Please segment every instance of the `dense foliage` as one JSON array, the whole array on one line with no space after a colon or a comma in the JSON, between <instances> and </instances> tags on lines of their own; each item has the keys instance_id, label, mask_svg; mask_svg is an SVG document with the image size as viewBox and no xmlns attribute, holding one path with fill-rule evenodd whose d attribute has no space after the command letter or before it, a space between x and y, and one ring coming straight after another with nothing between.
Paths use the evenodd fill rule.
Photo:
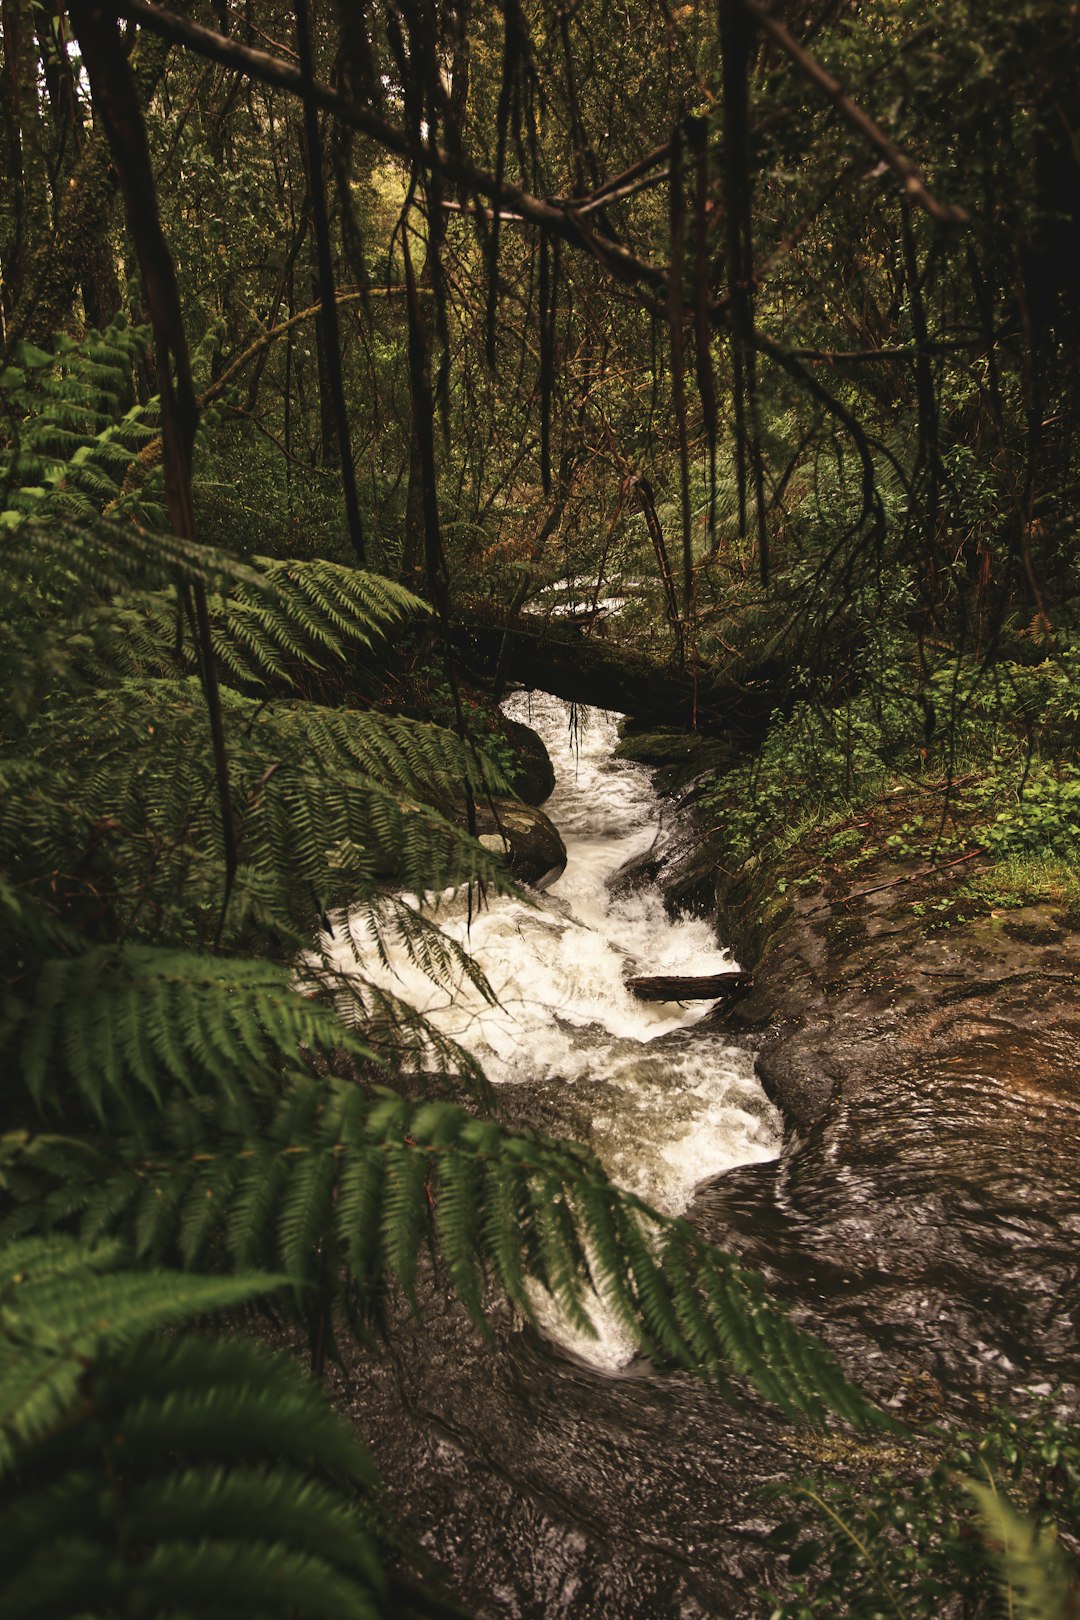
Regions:
<instances>
[{"instance_id":1,"label":"dense foliage","mask_svg":"<svg viewBox=\"0 0 1080 1620\"><path fill-rule=\"evenodd\" d=\"M9 1429L8 1470L17 1493L37 1474L73 1517L100 1486L73 1448L72 1423L120 1426L133 1491L175 1515L182 1547L144 1563L155 1522L150 1507L100 1524L58 1584L46 1553L60 1521L31 1501L12 1518L26 1560L10 1570L10 1600L22 1613L69 1613L73 1583L100 1582L105 1613L124 1601L156 1614L180 1581L190 1606L218 1582L221 1603L245 1588L267 1612L331 1613L396 1612L368 1540L344 1529L345 1490L371 1484L358 1465L334 1488L243 1459L278 1456L290 1398L316 1413L317 1397L245 1346L155 1348L151 1329L287 1281L277 1310L300 1321L320 1372L342 1321L366 1336L377 1322L388 1278L413 1298L419 1256L430 1242L463 1304L481 1320L490 1279L531 1319L539 1286L586 1333L594 1287L651 1352L717 1378L749 1377L779 1405L819 1421L829 1408L865 1425L884 1421L733 1261L613 1187L593 1157L574 1145L515 1135L440 1098L439 1073L488 1093L475 1064L410 1008L365 980L359 943L353 973L332 968L330 938L398 942L436 979L480 972L400 891L507 884L500 862L462 828L458 805L501 784L496 767L455 733L369 707L331 708L295 694L308 677L372 652L419 602L384 578L322 561L254 565L64 500L65 468L93 464L120 344L106 336L50 365L41 405L24 413L12 465L42 469L39 490L12 484L0 576L6 618L2 918L4 1005L0 1036L9 1107L0 1152L10 1263L10 1355L0 1382ZM235 872L228 883L215 766L187 593L206 587L228 762ZM433 1097L412 1103L378 1082L419 1061L432 1070ZM186 1405L188 1385L213 1392L214 1417L203 1438ZM175 1479L146 1476L149 1437L187 1469ZM333 1573L303 1553L321 1524ZM198 1266L236 1279L188 1284L180 1274ZM160 1418L139 1402L144 1379L166 1405ZM232 1510L239 1516L228 1547L214 1542ZM316 1477L340 1469L315 1453ZM355 705L365 676L354 664Z\"/></svg>"},{"instance_id":2,"label":"dense foliage","mask_svg":"<svg viewBox=\"0 0 1080 1620\"><path fill-rule=\"evenodd\" d=\"M690 5L441 0L247 6L4 2L0 118L0 913L4 1074L1 1478L12 1612L70 1614L78 1581L104 1615L230 1607L224 1569L270 1613L394 1613L439 1602L385 1573L414 1557L393 1541L366 1463L301 1376L240 1340L160 1331L264 1292L303 1328L318 1373L343 1326L370 1334L388 1286L411 1293L428 1248L478 1319L494 1284L528 1317L540 1285L581 1322L594 1284L656 1357L756 1385L789 1413L882 1420L732 1260L619 1192L579 1147L502 1130L477 1065L400 1000L333 965L329 934L401 946L437 981L480 972L403 893L505 889L505 866L469 833L476 799L504 791L507 755L464 690L451 629L482 599L489 616L622 601L611 643L768 698L757 750L711 788L719 858L736 866L809 820L843 819L899 781L939 793L885 835L922 859L977 846L1015 865L1024 893L1074 864L1080 828L1075 699L1080 75L1072 0L976 8L957 0ZM1023 1608L1024 1559L1044 1613L1062 1597L1059 1555L975 1491ZM839 1527L829 1584L799 1592L790 1613L826 1612L864 1534ZM44 1550L78 1520L70 1565L59 1573ZM290 1423L313 1426L302 1454L277 1441ZM933 1530L937 1554L985 1543ZM406 1100L393 1083L421 1069L425 1094ZM898 1538L875 1520L885 1569Z\"/></svg>"}]
</instances>

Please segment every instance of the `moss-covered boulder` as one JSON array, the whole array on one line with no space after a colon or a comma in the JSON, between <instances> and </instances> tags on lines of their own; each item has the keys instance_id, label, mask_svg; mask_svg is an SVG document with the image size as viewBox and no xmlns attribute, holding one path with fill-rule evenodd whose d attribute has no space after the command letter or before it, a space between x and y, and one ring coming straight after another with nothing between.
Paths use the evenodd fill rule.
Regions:
<instances>
[{"instance_id":1,"label":"moss-covered boulder","mask_svg":"<svg viewBox=\"0 0 1080 1620\"><path fill-rule=\"evenodd\" d=\"M615 750L615 758L639 762L653 770L657 787L664 793L680 793L705 772L720 774L741 757L733 743L721 737L678 729L641 729L630 719L620 723L620 740Z\"/></svg>"},{"instance_id":2,"label":"moss-covered boulder","mask_svg":"<svg viewBox=\"0 0 1080 1620\"><path fill-rule=\"evenodd\" d=\"M558 878L565 868L567 856L560 834L548 817L538 808L509 798L495 798L476 804L477 835L486 847L505 855L510 871L516 879L536 889L546 888Z\"/></svg>"},{"instance_id":3,"label":"moss-covered boulder","mask_svg":"<svg viewBox=\"0 0 1080 1620\"><path fill-rule=\"evenodd\" d=\"M537 732L522 722L506 719L504 723L506 736L515 757L515 765L509 774L514 793L527 804L534 806L544 803L551 794L555 785L555 771L545 745Z\"/></svg>"}]
</instances>

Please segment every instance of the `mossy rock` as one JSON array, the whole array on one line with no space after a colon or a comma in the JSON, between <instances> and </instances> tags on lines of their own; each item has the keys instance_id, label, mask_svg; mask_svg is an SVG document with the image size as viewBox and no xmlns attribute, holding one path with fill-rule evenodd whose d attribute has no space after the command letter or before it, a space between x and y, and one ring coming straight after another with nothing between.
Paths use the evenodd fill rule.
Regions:
<instances>
[{"instance_id":1,"label":"mossy rock","mask_svg":"<svg viewBox=\"0 0 1080 1620\"><path fill-rule=\"evenodd\" d=\"M511 785L516 795L527 804L537 806L545 802L555 788L555 771L545 745L537 732L522 722L506 719L504 723L506 737L515 755L515 765L510 774Z\"/></svg>"},{"instance_id":2,"label":"mossy rock","mask_svg":"<svg viewBox=\"0 0 1080 1620\"><path fill-rule=\"evenodd\" d=\"M567 853L559 832L550 820L539 808L508 798L495 798L476 803L477 836L486 847L504 855L512 875L519 881L538 889L546 888L560 876L565 868Z\"/></svg>"},{"instance_id":3,"label":"mossy rock","mask_svg":"<svg viewBox=\"0 0 1080 1620\"><path fill-rule=\"evenodd\" d=\"M620 740L614 751L615 757L643 764L654 771L657 787L665 793L678 793L703 773L721 774L732 766L739 756L734 746L723 739L701 733L670 729L635 730L632 722L623 722L620 727Z\"/></svg>"}]
</instances>

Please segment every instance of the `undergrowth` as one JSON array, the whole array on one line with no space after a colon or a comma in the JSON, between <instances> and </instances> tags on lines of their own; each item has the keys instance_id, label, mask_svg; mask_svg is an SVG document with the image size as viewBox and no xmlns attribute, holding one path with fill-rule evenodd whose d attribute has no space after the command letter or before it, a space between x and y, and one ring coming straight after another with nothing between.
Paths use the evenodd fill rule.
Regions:
<instances>
[{"instance_id":1,"label":"undergrowth","mask_svg":"<svg viewBox=\"0 0 1080 1620\"><path fill-rule=\"evenodd\" d=\"M1067 899L1075 891L1080 860L1080 767L1067 755L1078 739L1076 660L1069 654L1031 666L1008 663L991 671L949 660L923 684L914 669L898 665L883 685L879 678L838 707L798 702L789 715L777 711L755 757L699 780L695 794L703 832L717 866L731 881L750 870L770 870L776 893L820 882L828 870L857 871L882 863L940 865L977 852L1000 871L997 892L1032 899ZM993 895L996 882L983 873L974 892Z\"/></svg>"},{"instance_id":2,"label":"undergrowth","mask_svg":"<svg viewBox=\"0 0 1080 1620\"><path fill-rule=\"evenodd\" d=\"M1080 1546L1080 1441L1074 1428L1048 1408L1027 1419L997 1411L982 1432L959 1430L928 1440L901 1467L857 1481L809 1479L787 1483L775 1493L796 1514L779 1524L771 1537L774 1547L786 1549L786 1593L779 1604L772 1595L771 1620L806 1620L843 1613L845 1620L922 1620L926 1616L954 1615L965 1620L994 1620L1005 1613L1015 1620L1063 1620L1074 1611L1075 1557Z\"/></svg>"}]
</instances>

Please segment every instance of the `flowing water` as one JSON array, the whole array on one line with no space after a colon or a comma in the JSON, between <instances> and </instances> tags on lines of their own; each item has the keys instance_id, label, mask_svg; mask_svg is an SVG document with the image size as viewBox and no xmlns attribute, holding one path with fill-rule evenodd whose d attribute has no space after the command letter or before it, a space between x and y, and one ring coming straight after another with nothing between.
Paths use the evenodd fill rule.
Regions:
<instances>
[{"instance_id":1,"label":"flowing water","mask_svg":"<svg viewBox=\"0 0 1080 1620\"><path fill-rule=\"evenodd\" d=\"M621 986L626 970L708 972L732 965L702 920L668 920L655 887L629 895L606 880L651 841L661 812L644 771L612 760L614 717L585 711L575 738L561 702L515 698L511 712L543 733L559 780L547 809L568 843L564 877L532 906L500 899L471 923L453 901L438 913L479 958L501 996L494 1010L469 990L455 999L400 962L387 984L421 1004L485 1063L508 1121L589 1142L617 1180L671 1211L684 1209L703 1235L740 1254L869 1391L909 1417L981 1422L992 1404L1043 1392L1075 1412L1080 1374L1080 1019L1071 1005L1076 933L1072 924L1034 989L1030 943L1018 935L1010 955L975 944L962 959L951 937L914 924L904 889L875 890L826 934L821 907L789 934L780 965L758 964L757 989L739 1007L763 1072L790 1107L794 1074L824 1090L823 1110L785 1136L746 1055L712 1027L704 1008L637 1004ZM553 1314L540 1335L497 1301L483 1336L430 1270L418 1317L400 1305L381 1353L355 1348L340 1398L368 1441L402 1520L435 1558L475 1620L758 1620L772 1610L777 1555L769 1532L792 1512L773 1487L820 1467L816 1444L753 1398L732 1407L692 1373L627 1362L628 1348L605 1321L599 1345L575 1342Z\"/></svg>"},{"instance_id":2,"label":"flowing water","mask_svg":"<svg viewBox=\"0 0 1080 1620\"><path fill-rule=\"evenodd\" d=\"M700 1181L735 1165L770 1159L780 1150L780 1122L755 1077L752 1058L700 1024L712 1004L643 1003L622 984L627 973L710 974L735 966L704 918L668 918L655 885L613 896L607 882L627 860L650 847L662 810L645 769L612 758L618 716L595 709L575 709L546 693L509 699L507 714L540 732L556 771L556 789L544 808L564 838L568 857L565 873L545 893L523 901L499 897L470 919L464 896L441 897L434 912L444 929L478 961L498 999L492 1006L464 975L452 986L436 985L402 954L384 968L367 957L369 974L411 1003L479 1059L492 1083L528 1087L536 1125L587 1140L614 1179L669 1214L682 1213ZM593 1309L601 1335L597 1342L574 1335L551 1314L548 1325L563 1343L599 1367L615 1369L630 1358L634 1346L603 1309Z\"/></svg>"}]
</instances>

